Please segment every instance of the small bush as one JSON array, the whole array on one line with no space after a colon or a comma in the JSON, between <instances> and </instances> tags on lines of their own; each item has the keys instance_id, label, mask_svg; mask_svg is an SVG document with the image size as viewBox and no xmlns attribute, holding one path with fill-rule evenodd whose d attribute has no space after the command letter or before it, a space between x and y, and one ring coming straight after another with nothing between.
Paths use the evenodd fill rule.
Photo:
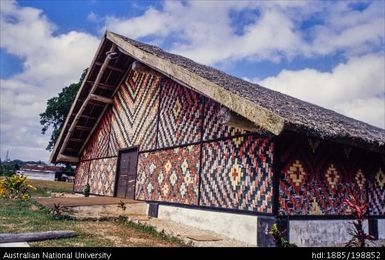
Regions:
<instances>
[{"instance_id":1,"label":"small bush","mask_svg":"<svg viewBox=\"0 0 385 260\"><path fill-rule=\"evenodd\" d=\"M59 203L54 203L54 206L51 211L55 219L60 219L62 216L63 210L63 206Z\"/></svg>"},{"instance_id":2,"label":"small bush","mask_svg":"<svg viewBox=\"0 0 385 260\"><path fill-rule=\"evenodd\" d=\"M32 190L36 190L36 188L31 185L27 184L27 176L21 175L13 175L9 177L7 177L4 179L0 180L0 197L5 198L19 200L28 200L30 197L30 191Z\"/></svg>"},{"instance_id":3,"label":"small bush","mask_svg":"<svg viewBox=\"0 0 385 260\"><path fill-rule=\"evenodd\" d=\"M120 200L119 205L116 207L120 208L124 213L127 208L126 203L122 200Z\"/></svg>"},{"instance_id":4,"label":"small bush","mask_svg":"<svg viewBox=\"0 0 385 260\"><path fill-rule=\"evenodd\" d=\"M285 233L285 229L284 231L280 231L277 224L276 223L272 225L272 226L269 233L270 234L272 235L275 242L276 247L296 247L298 246L293 243L291 243L286 239L285 239L283 235Z\"/></svg>"},{"instance_id":5,"label":"small bush","mask_svg":"<svg viewBox=\"0 0 385 260\"><path fill-rule=\"evenodd\" d=\"M364 200L354 196L350 195L345 201L346 206L347 205L355 219L353 223L353 228L349 229L349 233L352 237L350 241L344 246L348 247L364 247L368 246L368 242L376 239L364 231L363 225L368 209L368 204Z\"/></svg>"},{"instance_id":6,"label":"small bush","mask_svg":"<svg viewBox=\"0 0 385 260\"><path fill-rule=\"evenodd\" d=\"M128 220L127 216L119 215L116 219L117 222L121 224L124 224L128 222Z\"/></svg>"},{"instance_id":7,"label":"small bush","mask_svg":"<svg viewBox=\"0 0 385 260\"><path fill-rule=\"evenodd\" d=\"M84 188L83 191L83 193L85 197L89 197L90 193L90 185L87 183Z\"/></svg>"}]
</instances>

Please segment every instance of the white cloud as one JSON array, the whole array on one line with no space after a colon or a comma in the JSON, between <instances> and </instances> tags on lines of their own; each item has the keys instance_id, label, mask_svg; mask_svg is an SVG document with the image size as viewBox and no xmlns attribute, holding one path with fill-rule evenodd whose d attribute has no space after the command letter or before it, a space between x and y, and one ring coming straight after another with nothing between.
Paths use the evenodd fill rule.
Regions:
<instances>
[{"instance_id":1,"label":"white cloud","mask_svg":"<svg viewBox=\"0 0 385 260\"><path fill-rule=\"evenodd\" d=\"M384 55L366 55L364 56L351 58L346 63L340 64L334 68L331 72L322 72L312 69L306 69L295 71L283 70L278 75L266 78L259 82L261 85L298 98L329 108L346 115L372 124L380 127L385 128L385 79L384 72L385 70Z\"/></svg>"},{"instance_id":2,"label":"white cloud","mask_svg":"<svg viewBox=\"0 0 385 260\"><path fill-rule=\"evenodd\" d=\"M73 82L77 82L82 72L89 64L100 40L90 34L74 31L60 34L56 34L56 26L38 9L27 7L20 7L15 1L0 1L0 7L2 11L0 17L1 35L0 46L8 53L20 57L23 61L23 71L6 79L2 78L0 82L1 94L0 98L1 120L0 125L1 134L0 157L4 156L6 150L11 149L11 156L23 159L39 159L48 160L48 152L43 149L48 143L49 136L40 136L39 113L44 111L47 99L55 95L65 86Z\"/></svg>"},{"instance_id":3,"label":"white cloud","mask_svg":"<svg viewBox=\"0 0 385 260\"><path fill-rule=\"evenodd\" d=\"M240 1L214 2L193 1L185 3L173 1L166 1L160 9L150 8L140 16L132 17L123 17L109 16L105 18L103 30L108 29L125 35L132 38L155 37L157 42L168 37L175 38L170 50L205 64L213 64L230 60L254 59L259 60L264 59L279 62L282 58L291 59L292 57L305 55L309 57L332 54L339 51L347 55L356 54L364 54L374 48L383 48L384 38L384 4L380 1L371 2L369 7L362 11L352 10L350 2L329 3L297 1L278 1L270 2ZM233 25L233 21L243 17L245 11L255 13L249 16L250 23ZM300 25L313 17L318 16L319 24L314 24L305 29ZM241 29L242 33L236 33L236 29Z\"/></svg>"},{"instance_id":4,"label":"white cloud","mask_svg":"<svg viewBox=\"0 0 385 260\"><path fill-rule=\"evenodd\" d=\"M384 28L385 24L384 13L384 1L375 1L368 6L365 10L361 11L353 10L349 7L351 3L347 2L343 3L339 3L333 8L328 8L328 12L325 12L324 25L315 26L312 30L315 36L313 40L310 44L310 52L314 55L326 55L338 51L343 51L349 54L361 54L366 52L373 47L383 46L384 42Z\"/></svg>"},{"instance_id":5,"label":"white cloud","mask_svg":"<svg viewBox=\"0 0 385 260\"><path fill-rule=\"evenodd\" d=\"M172 46L172 51L206 64L211 64L228 59L257 58L266 58L277 59L280 51L289 53L299 46L302 40L292 31L293 23L277 10L272 10L268 12L262 12L260 17L255 16L255 20L253 24L244 28L245 32L242 36L235 33L231 23L230 11L235 11L234 17L241 16L240 11L244 11L246 8L257 9L258 5L256 2L223 2L219 5L215 2L209 2L193 1L186 4L174 1L165 1L162 10L150 8L141 16L131 18L108 16L105 20L105 25L102 30L106 29L123 34L132 38L139 38L149 36L155 36L161 39L170 36L177 38Z\"/></svg>"},{"instance_id":6,"label":"white cloud","mask_svg":"<svg viewBox=\"0 0 385 260\"><path fill-rule=\"evenodd\" d=\"M91 12L87 15L87 20L91 22L96 22L98 21L98 17L93 11Z\"/></svg>"}]
</instances>

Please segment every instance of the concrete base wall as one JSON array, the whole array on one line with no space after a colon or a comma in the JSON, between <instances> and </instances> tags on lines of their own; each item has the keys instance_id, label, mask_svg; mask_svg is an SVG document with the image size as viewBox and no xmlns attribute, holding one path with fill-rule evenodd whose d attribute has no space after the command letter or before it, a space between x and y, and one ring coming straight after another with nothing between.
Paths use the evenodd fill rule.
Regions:
<instances>
[{"instance_id":1,"label":"concrete base wall","mask_svg":"<svg viewBox=\"0 0 385 260\"><path fill-rule=\"evenodd\" d=\"M253 245L257 245L257 231L258 222L257 224L258 217L254 216L238 214L219 212L201 209L182 208L173 206L159 205L158 214L158 218L171 220L183 224L192 226L200 229L212 231L240 241L242 241Z\"/></svg>"},{"instance_id":2,"label":"concrete base wall","mask_svg":"<svg viewBox=\"0 0 385 260\"><path fill-rule=\"evenodd\" d=\"M385 219L378 219L378 233L379 239L385 239Z\"/></svg>"},{"instance_id":3,"label":"concrete base wall","mask_svg":"<svg viewBox=\"0 0 385 260\"><path fill-rule=\"evenodd\" d=\"M351 239L351 235L348 234L348 231L353 227L352 220L289 220L289 238L290 242L293 242L299 246L315 247L320 246L334 246L338 244L342 245L347 242ZM368 231L368 223L369 222L365 221L364 226L367 233Z\"/></svg>"},{"instance_id":4,"label":"concrete base wall","mask_svg":"<svg viewBox=\"0 0 385 260\"><path fill-rule=\"evenodd\" d=\"M197 208L188 208L166 205L159 205L158 210L158 218L170 220L183 224L188 225L204 230L212 231L240 241L259 246L273 246L274 242L271 236L265 233L275 221L275 217L261 216L255 216L233 213L221 212ZM290 242L302 247L335 246L342 246L351 239L351 235L347 232L353 227L353 220L332 220L289 220L288 227ZM385 239L385 219L378 219L378 229L379 239ZM364 230L368 233L368 221L364 221Z\"/></svg>"}]
</instances>

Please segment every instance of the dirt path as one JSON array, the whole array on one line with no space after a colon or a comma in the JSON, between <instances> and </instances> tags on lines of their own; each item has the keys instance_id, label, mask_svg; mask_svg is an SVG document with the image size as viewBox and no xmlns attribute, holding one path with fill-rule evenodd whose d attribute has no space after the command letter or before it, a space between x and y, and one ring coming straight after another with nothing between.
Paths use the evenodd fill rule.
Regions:
<instances>
[{"instance_id":1,"label":"dirt path","mask_svg":"<svg viewBox=\"0 0 385 260\"><path fill-rule=\"evenodd\" d=\"M143 203L143 202L113 197L103 197L99 196L97 197L54 197L50 198L44 197L35 197L32 199L38 202L38 203L51 208L56 204L60 204L62 206L66 207L83 206L106 205L116 205L123 201L126 205L135 204Z\"/></svg>"},{"instance_id":2,"label":"dirt path","mask_svg":"<svg viewBox=\"0 0 385 260\"><path fill-rule=\"evenodd\" d=\"M152 234L147 234L141 231L130 228L122 225L118 223L109 222L87 221L78 222L77 229L82 232L86 236L97 236L102 239L106 240L107 244L110 244L115 247L170 247L181 246L174 243L166 242L154 237ZM51 246L53 241L43 241L41 242L36 242L30 244L33 246ZM78 246L81 247L86 245L80 241L76 241L75 243L70 243L74 246Z\"/></svg>"}]
</instances>

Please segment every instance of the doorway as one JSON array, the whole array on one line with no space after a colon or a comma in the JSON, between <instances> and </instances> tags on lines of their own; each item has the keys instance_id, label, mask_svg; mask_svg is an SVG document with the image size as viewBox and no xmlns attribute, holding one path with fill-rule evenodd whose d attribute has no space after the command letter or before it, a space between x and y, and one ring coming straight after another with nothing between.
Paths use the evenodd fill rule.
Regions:
<instances>
[{"instance_id":1,"label":"doorway","mask_svg":"<svg viewBox=\"0 0 385 260\"><path fill-rule=\"evenodd\" d=\"M115 196L120 198L135 199L135 189L137 170L138 148L133 148L125 150L119 152L118 165L115 188Z\"/></svg>"}]
</instances>

